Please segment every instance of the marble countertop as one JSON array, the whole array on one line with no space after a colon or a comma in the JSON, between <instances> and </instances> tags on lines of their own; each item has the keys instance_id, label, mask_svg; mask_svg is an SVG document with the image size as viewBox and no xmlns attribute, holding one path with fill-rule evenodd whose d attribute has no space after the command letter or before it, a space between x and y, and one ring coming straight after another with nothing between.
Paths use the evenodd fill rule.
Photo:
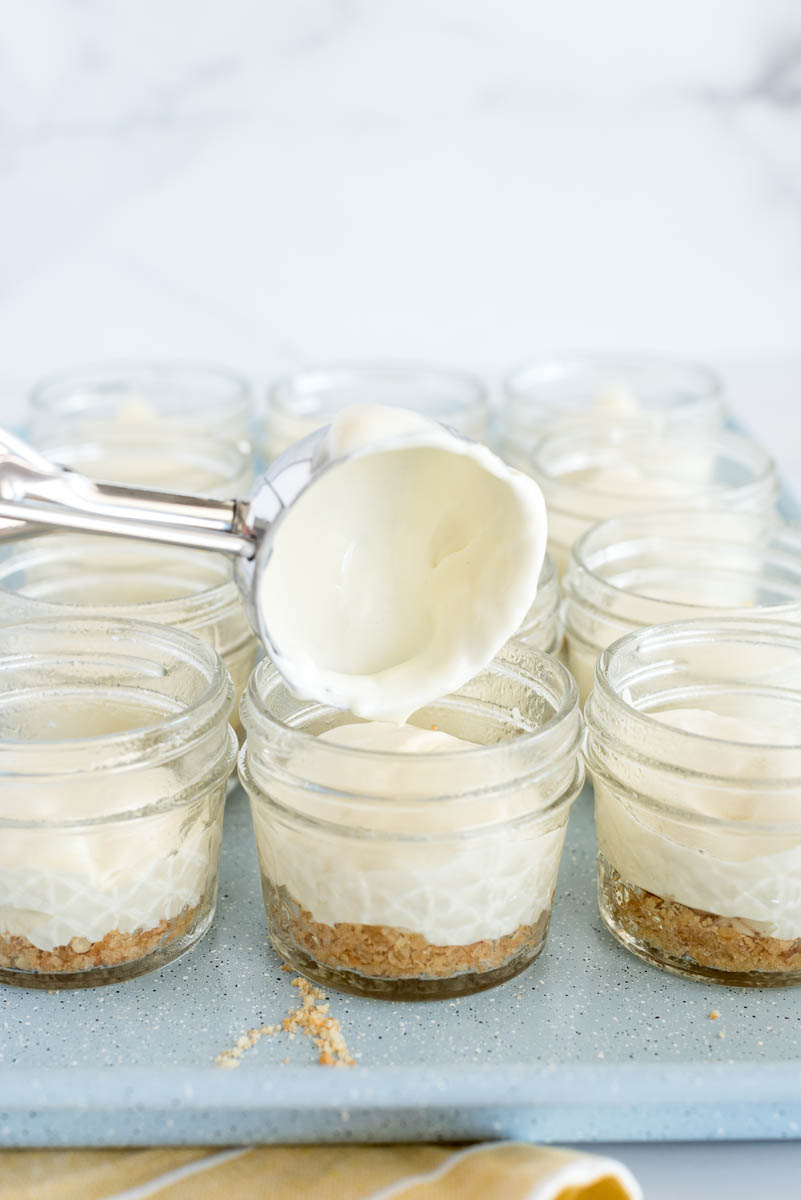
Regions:
<instances>
[{"instance_id":1,"label":"marble countertop","mask_svg":"<svg viewBox=\"0 0 801 1200\"><path fill-rule=\"evenodd\" d=\"M232 0L224 4L131 5L124 0L42 0L18 7L0 30L0 176L5 235L0 252L0 313L4 374L17 378L112 356L165 355L233 362L261 377L310 361L387 355L502 366L535 352L572 346L642 347L712 359L801 356L801 10L795 0L702 0L698 4L524 0L377 0L309 0L301 5Z\"/></svg>"}]
</instances>

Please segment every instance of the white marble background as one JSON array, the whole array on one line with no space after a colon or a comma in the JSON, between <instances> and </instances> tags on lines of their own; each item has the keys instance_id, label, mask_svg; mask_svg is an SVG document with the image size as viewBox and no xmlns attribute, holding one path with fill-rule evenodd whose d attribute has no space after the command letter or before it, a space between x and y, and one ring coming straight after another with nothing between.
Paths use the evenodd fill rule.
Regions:
<instances>
[{"instance_id":1,"label":"white marble background","mask_svg":"<svg viewBox=\"0 0 801 1200\"><path fill-rule=\"evenodd\" d=\"M132 354L173 355L231 362L261 376L310 360L392 354L499 367L534 351L570 346L635 346L723 359L801 356L801 5L795 0L321 0L7 0L0 4L0 371L17 380L90 359Z\"/></svg>"},{"instance_id":2,"label":"white marble background","mask_svg":"<svg viewBox=\"0 0 801 1200\"><path fill-rule=\"evenodd\" d=\"M133 355L218 361L240 367L260 380L311 361L405 355L496 371L532 353L575 347L628 347L694 355L731 368L734 403L801 480L801 4L795 0L365 0L0 0L0 413L18 420L24 386L44 373L88 361Z\"/></svg>"}]
</instances>

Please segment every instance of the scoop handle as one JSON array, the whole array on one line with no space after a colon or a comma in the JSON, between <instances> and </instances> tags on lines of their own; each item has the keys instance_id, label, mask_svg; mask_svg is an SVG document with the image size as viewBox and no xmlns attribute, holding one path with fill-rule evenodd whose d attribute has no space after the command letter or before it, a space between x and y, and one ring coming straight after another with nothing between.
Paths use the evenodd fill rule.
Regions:
<instances>
[{"instance_id":1,"label":"scoop handle","mask_svg":"<svg viewBox=\"0 0 801 1200\"><path fill-rule=\"evenodd\" d=\"M0 428L0 537L19 537L23 523L31 523L34 527L51 526L102 534L109 534L216 551L234 556L253 557L256 549L256 533L248 524L249 501L237 499L223 500L96 482L68 468L53 463L17 436Z\"/></svg>"}]
</instances>

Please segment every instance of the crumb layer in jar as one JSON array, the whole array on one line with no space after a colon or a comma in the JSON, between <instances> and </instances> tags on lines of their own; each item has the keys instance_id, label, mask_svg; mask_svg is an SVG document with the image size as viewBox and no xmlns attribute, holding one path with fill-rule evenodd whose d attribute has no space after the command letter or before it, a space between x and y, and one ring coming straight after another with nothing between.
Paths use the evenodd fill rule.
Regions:
<instances>
[{"instance_id":1,"label":"crumb layer in jar","mask_svg":"<svg viewBox=\"0 0 801 1200\"><path fill-rule=\"evenodd\" d=\"M631 949L663 966L686 974L711 978L723 974L723 982L760 986L793 982L794 975L801 984L801 938L791 939L777 938L760 931L753 922L738 918L726 917L664 898L627 882L603 857L599 855L598 871L601 912L611 931Z\"/></svg>"},{"instance_id":2,"label":"crumb layer in jar","mask_svg":"<svg viewBox=\"0 0 801 1200\"><path fill-rule=\"evenodd\" d=\"M24 937L5 931L0 933L0 969L38 974L72 974L134 962L145 958L159 947L171 943L191 929L200 912L201 904L186 907L175 917L162 920L153 927L132 932L121 932L116 929L110 930L102 938L92 941L84 937L75 936L67 943L46 951L38 947Z\"/></svg>"},{"instance_id":3,"label":"crumb layer in jar","mask_svg":"<svg viewBox=\"0 0 801 1200\"><path fill-rule=\"evenodd\" d=\"M418 933L389 926L342 922L328 924L314 920L312 914L292 900L284 889L277 890L262 877L271 936L280 953L306 974L324 979L328 985L370 994L374 984L391 988L396 995L398 986L409 991L408 998L442 995L442 985L453 984L453 994L476 991L518 974L536 958L545 942L551 911L545 910L533 924L521 925L505 936L459 945L435 945Z\"/></svg>"}]
</instances>

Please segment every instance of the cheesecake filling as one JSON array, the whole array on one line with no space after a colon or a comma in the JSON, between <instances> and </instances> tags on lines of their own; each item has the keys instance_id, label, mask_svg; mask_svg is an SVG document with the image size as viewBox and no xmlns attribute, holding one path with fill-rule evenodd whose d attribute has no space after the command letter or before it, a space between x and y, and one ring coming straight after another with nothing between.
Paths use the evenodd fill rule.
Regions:
<instances>
[{"instance_id":1,"label":"cheesecake filling","mask_svg":"<svg viewBox=\"0 0 801 1200\"><path fill-rule=\"evenodd\" d=\"M761 791L754 782L767 777L767 746L775 765L775 747L786 746L789 755L798 742L797 717L789 713L773 712L766 724L764 700L761 717L754 711L726 712L704 708L678 707L648 714L663 724L699 737L695 754L700 775L689 774L678 791L675 778L668 785L645 766L633 777L613 788L605 778L595 777L596 828L600 853L626 883L689 908L740 921L754 933L785 940L801 937L801 835L790 833L767 833L748 826L801 822L801 797L792 787ZM636 792L686 808L686 818L668 816L633 799ZM726 825L703 822L704 817L720 818ZM725 772L732 782L728 787L717 777ZM625 783L631 784L632 799L627 799ZM737 788L738 779L753 786Z\"/></svg>"},{"instance_id":2,"label":"cheesecake filling","mask_svg":"<svg viewBox=\"0 0 801 1200\"><path fill-rule=\"evenodd\" d=\"M296 695L345 709L362 718L401 722L425 704L462 686L489 662L521 624L535 597L546 545L545 504L535 481L509 467L487 449L418 414L401 409L367 405L344 409L330 426L319 462L320 474L280 519L259 591L262 623L269 633L271 657Z\"/></svg>"},{"instance_id":3,"label":"cheesecake filling","mask_svg":"<svg viewBox=\"0 0 801 1200\"><path fill-rule=\"evenodd\" d=\"M273 797L279 804L318 821L331 815L330 798L335 794L338 834L278 820L265 805L253 805L254 826L264 875L318 925L374 926L417 935L433 946L463 946L506 937L535 924L550 909L565 828L520 827L510 821L538 808L536 786L523 786L490 807L480 796L483 766L474 744L438 730L376 722L342 724L315 739L346 750L342 755L298 756L289 768L313 786L295 789L287 782L272 786ZM431 774L448 780L453 801L427 800L425 776L409 773L409 757L431 759ZM359 759L363 751L372 752L367 764ZM369 805L358 802L366 793L372 797ZM314 785L326 790L316 800Z\"/></svg>"}]
</instances>

